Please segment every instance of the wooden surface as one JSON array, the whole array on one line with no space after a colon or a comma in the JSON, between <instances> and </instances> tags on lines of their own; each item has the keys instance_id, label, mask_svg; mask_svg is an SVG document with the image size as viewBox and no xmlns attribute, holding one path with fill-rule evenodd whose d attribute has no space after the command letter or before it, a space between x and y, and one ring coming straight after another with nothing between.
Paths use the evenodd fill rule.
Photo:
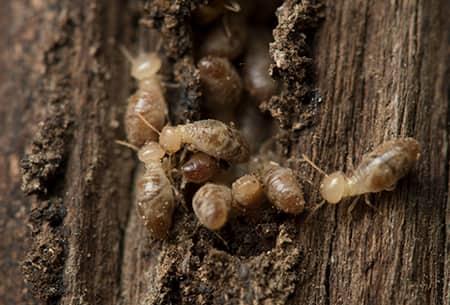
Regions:
<instances>
[{"instance_id":1,"label":"wooden surface","mask_svg":"<svg viewBox=\"0 0 450 305\"><path fill-rule=\"evenodd\" d=\"M137 219L132 205L133 171L136 165L131 152L115 145L114 140L124 138L122 119L131 86L126 64L117 48L118 43L135 46L136 17L142 12L131 2L92 1L21 0L0 2L0 89L0 172L0 273L0 300L0 304L58 303L63 304L198 304L219 303L218 295L230 296L230 303L279 304L434 304L450 305L450 207L448 203L448 59L450 24L448 0L410 1L326 0L319 29L305 27L298 1L286 1L279 20L293 36L305 33L308 47L299 51L300 55L312 58L313 65L300 74L303 62L289 56L287 64L298 69L294 71L280 67L275 72L290 82L279 103L267 105L271 113L288 106L293 111L278 115L288 132L282 138L293 166L299 176L319 183L320 175L298 160L304 152L327 171L350 170L352 161L357 164L363 154L382 141L399 136L413 136L423 144L423 154L417 167L393 192L370 196L376 212L360 202L351 215L347 214L349 203L323 207L305 223L306 216L290 217L267 214L263 222L275 235L267 240L251 233L252 225L240 220L232 225L242 224L242 228L226 228L223 234L231 250L222 245L220 239L202 229L197 233L192 214L177 214L174 231L190 234L173 236L169 242L150 241ZM176 62L179 77L182 81L192 74L189 57ZM316 189L304 184L309 209L319 202ZM174 59L189 54L189 41L179 41L178 52L168 52ZM35 195L26 197L20 190L20 166L28 167L25 190ZM284 52L289 45L280 34L273 49ZM246 244L248 236L252 247L233 248L235 244ZM189 92L194 92L195 81L189 80ZM308 98L312 89L316 94L314 99ZM241 290L236 290L231 281L238 283ZM295 84L304 84L304 92ZM170 24L172 16L163 21Z\"/></svg>"}]
</instances>

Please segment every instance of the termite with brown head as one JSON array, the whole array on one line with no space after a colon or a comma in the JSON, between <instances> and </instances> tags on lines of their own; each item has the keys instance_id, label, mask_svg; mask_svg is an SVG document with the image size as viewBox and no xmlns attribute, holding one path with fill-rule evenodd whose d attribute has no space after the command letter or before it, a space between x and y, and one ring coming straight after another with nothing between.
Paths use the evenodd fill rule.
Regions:
<instances>
[{"instance_id":1,"label":"termite with brown head","mask_svg":"<svg viewBox=\"0 0 450 305\"><path fill-rule=\"evenodd\" d=\"M211 230L219 230L227 222L231 208L232 202L232 193L230 188L226 186L211 183L207 183L200 188L194 195L192 202L194 212L201 224Z\"/></svg>"},{"instance_id":2,"label":"termite with brown head","mask_svg":"<svg viewBox=\"0 0 450 305\"><path fill-rule=\"evenodd\" d=\"M227 120L229 116L240 101L243 86L239 74L229 60L225 58L212 56L208 56L199 60L197 64L199 72L203 95L204 105L207 110L215 117L223 121Z\"/></svg>"},{"instance_id":3,"label":"termite with brown head","mask_svg":"<svg viewBox=\"0 0 450 305\"><path fill-rule=\"evenodd\" d=\"M269 201L276 207L286 213L293 214L300 214L304 209L305 203L302 189L293 172L290 168L282 167L278 163L264 160L260 158L254 158L252 161L255 174L263 183L265 193Z\"/></svg>"},{"instance_id":4,"label":"termite with brown head","mask_svg":"<svg viewBox=\"0 0 450 305\"><path fill-rule=\"evenodd\" d=\"M394 189L398 181L409 172L419 158L421 150L420 145L414 138L400 138L385 142L377 147L371 152L363 156L362 161L352 174L348 176L340 171L328 175L318 167L304 155L303 158L317 170L325 175L320 186L320 193L324 200L331 204L336 204L345 198L365 194L379 192L386 190L389 191Z\"/></svg>"},{"instance_id":5,"label":"termite with brown head","mask_svg":"<svg viewBox=\"0 0 450 305\"><path fill-rule=\"evenodd\" d=\"M121 50L131 64L131 76L138 81L138 89L128 100L128 104L125 119L125 125L128 141L135 146L139 146L143 145L145 141L153 140L157 140L157 134L140 119L137 114L141 115L157 129L159 130L164 126L168 112L167 104L164 97L164 91L159 74L162 64L161 57L155 52L141 52L135 57L130 54L123 46ZM156 46L157 50L160 47Z\"/></svg>"},{"instance_id":6,"label":"termite with brown head","mask_svg":"<svg viewBox=\"0 0 450 305\"><path fill-rule=\"evenodd\" d=\"M153 237L161 239L167 237L172 224L172 219L176 204L172 185L166 174L162 161L165 152L157 142L150 141L138 150L138 159L145 164L145 171L138 181L136 198L137 200L137 210L144 224Z\"/></svg>"}]
</instances>

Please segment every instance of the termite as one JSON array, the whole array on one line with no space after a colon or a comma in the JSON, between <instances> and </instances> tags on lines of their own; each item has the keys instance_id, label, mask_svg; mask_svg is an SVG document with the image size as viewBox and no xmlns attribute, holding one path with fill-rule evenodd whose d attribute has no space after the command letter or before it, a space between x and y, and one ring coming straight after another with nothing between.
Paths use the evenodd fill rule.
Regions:
<instances>
[{"instance_id":1,"label":"termite","mask_svg":"<svg viewBox=\"0 0 450 305\"><path fill-rule=\"evenodd\" d=\"M313 163L304 154L303 158L318 171L325 175L320 186L320 193L324 200L331 204L336 204L345 198L359 195L384 191L390 191L395 189L397 182L409 172L419 158L421 150L420 145L414 138L400 138L388 141L378 146L371 152L363 156L362 161L358 167L353 171L351 175L347 175L340 171L328 175Z\"/></svg>"},{"instance_id":2,"label":"termite","mask_svg":"<svg viewBox=\"0 0 450 305\"><path fill-rule=\"evenodd\" d=\"M192 201L193 210L199 221L202 224L210 230L219 230L227 222L231 208L232 200L232 193L230 188L226 186L211 183L207 183L200 188L195 194Z\"/></svg>"},{"instance_id":3,"label":"termite","mask_svg":"<svg viewBox=\"0 0 450 305\"><path fill-rule=\"evenodd\" d=\"M241 177L234 181L232 185L232 189L233 205L239 209L247 210L248 209L256 209L261 206L264 200L264 192L263 187L259 180L253 175L248 174Z\"/></svg>"},{"instance_id":4,"label":"termite","mask_svg":"<svg viewBox=\"0 0 450 305\"><path fill-rule=\"evenodd\" d=\"M137 210L144 224L151 234L153 236L157 238L166 238L172 224L172 219L176 204L172 185L165 172L162 161L165 152L157 142L152 141L145 144L138 152L138 159L145 164L145 171L138 181L137 194Z\"/></svg>"},{"instance_id":5,"label":"termite","mask_svg":"<svg viewBox=\"0 0 450 305\"><path fill-rule=\"evenodd\" d=\"M302 189L293 172L290 168L282 167L278 163L271 161L264 161L259 158L255 158L252 162L257 162L255 173L263 183L265 193L269 201L276 207L286 213L293 214L300 214L304 209L305 203Z\"/></svg>"},{"instance_id":6,"label":"termite","mask_svg":"<svg viewBox=\"0 0 450 305\"><path fill-rule=\"evenodd\" d=\"M128 141L132 144L139 147L143 145L145 141L153 140L157 140L157 133L153 130L144 124L137 114L140 114L158 130L164 126L168 112L167 104L164 96L164 92L159 73L162 65L162 61L156 52L147 52L141 53L134 57L122 46L121 50L131 64L131 76L138 81L138 89L128 100L128 104L125 119L125 128Z\"/></svg>"},{"instance_id":7,"label":"termite","mask_svg":"<svg viewBox=\"0 0 450 305\"><path fill-rule=\"evenodd\" d=\"M209 119L207 120L201 120L190 123L173 126L167 126L162 129L159 139L160 144L166 152L172 154L180 150L183 144L187 144L188 149L194 151L201 151L217 159L224 160L231 163L239 163L246 162L249 157L249 148L247 143L238 130L221 122L216 120Z\"/></svg>"},{"instance_id":8,"label":"termite","mask_svg":"<svg viewBox=\"0 0 450 305\"><path fill-rule=\"evenodd\" d=\"M240 100L243 86L239 74L229 60L225 58L212 56L208 56L199 60L197 64L204 96L204 104L207 109L213 113L218 113L229 112L233 110Z\"/></svg>"},{"instance_id":9,"label":"termite","mask_svg":"<svg viewBox=\"0 0 450 305\"><path fill-rule=\"evenodd\" d=\"M271 96L275 94L278 86L276 81L269 76L269 69L272 62L269 53L269 43L272 39L270 32L266 32L261 30L255 29L249 44L247 52L244 59L245 64L243 71L243 77L245 88L256 101L259 105L263 101L268 100Z\"/></svg>"},{"instance_id":10,"label":"termite","mask_svg":"<svg viewBox=\"0 0 450 305\"><path fill-rule=\"evenodd\" d=\"M181 166L181 170L183 178L186 182L199 183L203 183L211 179L219 170L219 165L217 160L207 154L200 152L196 152L190 157L188 161Z\"/></svg>"}]
</instances>

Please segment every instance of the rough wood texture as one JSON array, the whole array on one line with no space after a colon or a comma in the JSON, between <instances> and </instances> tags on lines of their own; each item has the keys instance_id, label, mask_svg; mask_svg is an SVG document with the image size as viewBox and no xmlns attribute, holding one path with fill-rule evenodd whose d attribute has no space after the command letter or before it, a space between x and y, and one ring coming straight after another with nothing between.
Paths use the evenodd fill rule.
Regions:
<instances>
[{"instance_id":1,"label":"rough wood texture","mask_svg":"<svg viewBox=\"0 0 450 305\"><path fill-rule=\"evenodd\" d=\"M299 159L304 152L327 171L347 170L375 145L396 136L413 136L423 144L423 157L411 175L400 183L394 192L372 196L375 212L361 202L349 217L349 203L322 207L307 221L304 216L290 217L266 210L255 220L236 218L220 232L223 239L197 226L193 213L182 208L177 211L172 235L167 243L150 240L136 216L132 201L134 159L131 152L114 144L113 140L124 138L122 119L131 84L125 62L117 48L117 43L131 44L135 41L137 18L143 11L134 1L95 1L19 0L0 2L0 24L4 30L0 35L0 131L0 170L3 174L0 185L0 278L0 304L40 303L79 304L391 304L450 304L450 206L447 202L448 182L448 41L450 30L450 4L447 0L411 1L326 0L323 8L314 1L286 0L278 15L279 21L271 51L276 64L273 68L274 76L286 81L286 91L262 106L283 124L284 130L279 137L280 150L299 175L318 183L321 177ZM148 10L149 21L161 30L166 41L169 66L174 66L172 78L183 84L180 92L169 94L175 122L198 117L198 77L192 65L188 18L194 1L156 1ZM305 185L306 198L310 208L320 201L314 188ZM20 165L24 170L24 190L34 196L26 198L20 190Z\"/></svg>"}]
</instances>

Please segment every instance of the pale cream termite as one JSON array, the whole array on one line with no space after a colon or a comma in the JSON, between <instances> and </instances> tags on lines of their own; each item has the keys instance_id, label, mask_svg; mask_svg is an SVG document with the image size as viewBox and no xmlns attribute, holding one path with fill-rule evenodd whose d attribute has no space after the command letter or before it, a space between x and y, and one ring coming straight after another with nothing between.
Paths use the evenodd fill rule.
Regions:
<instances>
[{"instance_id":1,"label":"pale cream termite","mask_svg":"<svg viewBox=\"0 0 450 305\"><path fill-rule=\"evenodd\" d=\"M192 200L192 204L194 212L200 223L210 230L219 230L227 222L231 208L232 202L232 193L230 188L226 186L212 183L207 183L197 190Z\"/></svg>"},{"instance_id":2,"label":"pale cream termite","mask_svg":"<svg viewBox=\"0 0 450 305\"><path fill-rule=\"evenodd\" d=\"M239 131L233 127L216 120L209 119L207 120L201 120L191 123L174 126L165 126L162 130L158 141L165 151L171 154L180 150L183 144L187 144L188 149L194 151L201 151L217 159L224 160L231 163L239 163L246 162L249 157L249 148L248 144Z\"/></svg>"},{"instance_id":3,"label":"pale cream termite","mask_svg":"<svg viewBox=\"0 0 450 305\"><path fill-rule=\"evenodd\" d=\"M181 170L183 178L186 182L198 183L202 183L210 180L213 176L217 174L219 170L219 165L217 160L207 154L200 152L196 152L190 157L188 161L181 166Z\"/></svg>"},{"instance_id":4,"label":"pale cream termite","mask_svg":"<svg viewBox=\"0 0 450 305\"><path fill-rule=\"evenodd\" d=\"M138 114L142 115L152 126L159 130L164 126L168 112L167 104L164 96L164 92L160 78L158 73L162 65L162 61L156 52L140 53L137 57L133 57L125 48L121 49L131 64L131 74L138 82L138 89L128 100L128 104L125 119L125 128L128 141L135 146L141 146L147 141L157 139L157 133L146 125L139 117Z\"/></svg>"},{"instance_id":5,"label":"pale cream termite","mask_svg":"<svg viewBox=\"0 0 450 305\"><path fill-rule=\"evenodd\" d=\"M144 224L153 237L160 238L166 238L172 224L172 219L176 204L172 185L166 174L162 162L165 152L157 142L152 141L145 144L138 152L138 158L145 164L145 170L138 182L137 193L136 197L137 201L137 210Z\"/></svg>"},{"instance_id":6,"label":"pale cream termite","mask_svg":"<svg viewBox=\"0 0 450 305\"><path fill-rule=\"evenodd\" d=\"M239 102L243 88L241 79L237 71L228 59L220 57L208 56L207 57L201 58L197 64L204 97L204 106L210 111L214 113L231 112Z\"/></svg>"},{"instance_id":7,"label":"pale cream termite","mask_svg":"<svg viewBox=\"0 0 450 305\"><path fill-rule=\"evenodd\" d=\"M277 208L286 213L293 214L300 214L304 209L305 203L302 189L295 176L292 170L288 168L280 166L278 163L270 161L266 161L256 158L252 162L257 162L255 174L263 183L265 193L269 201Z\"/></svg>"},{"instance_id":8,"label":"pale cream termite","mask_svg":"<svg viewBox=\"0 0 450 305\"><path fill-rule=\"evenodd\" d=\"M260 181L253 175L248 174L241 177L232 183L232 190L233 204L237 209L244 210L252 210L256 209L261 206L265 198L264 194L264 190L262 185Z\"/></svg>"},{"instance_id":9,"label":"pale cream termite","mask_svg":"<svg viewBox=\"0 0 450 305\"><path fill-rule=\"evenodd\" d=\"M420 145L414 138L401 138L388 141L376 147L373 151L363 156L362 161L358 167L348 176L342 172L338 171L324 177L320 186L320 193L324 200L331 204L336 204L345 198L370 193L380 192L385 190L389 191L394 189L398 181L409 172L419 158L421 150ZM318 170L324 173L315 165L304 156L305 159Z\"/></svg>"}]
</instances>

